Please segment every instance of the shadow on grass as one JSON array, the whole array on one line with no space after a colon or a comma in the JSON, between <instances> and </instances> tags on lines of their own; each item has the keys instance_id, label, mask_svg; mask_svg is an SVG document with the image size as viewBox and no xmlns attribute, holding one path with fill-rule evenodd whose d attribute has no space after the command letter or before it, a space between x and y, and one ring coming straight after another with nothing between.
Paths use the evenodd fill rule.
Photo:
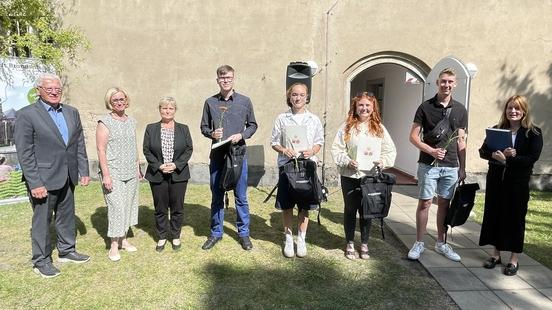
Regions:
<instances>
[{"instance_id":1,"label":"shadow on grass","mask_svg":"<svg viewBox=\"0 0 552 310\"><path fill-rule=\"evenodd\" d=\"M90 216L90 220L93 228L95 229L98 234L104 241L106 250L110 248L111 240L107 235L108 227L108 220L107 207L103 206L96 208L95 212ZM142 229L148 233L148 234L152 235L153 233L148 231L146 227L151 226L150 224L146 224L142 225L142 221L147 221L148 215L147 215L149 207L141 205L139 207L139 213L138 223L135 227ZM128 237L134 237L134 233L131 226L127 234Z\"/></svg>"},{"instance_id":2,"label":"shadow on grass","mask_svg":"<svg viewBox=\"0 0 552 310\"><path fill-rule=\"evenodd\" d=\"M202 301L206 309L219 309L223 304L225 308L234 309L264 308L271 309L289 308L334 309L363 309L367 308L404 309L426 308L428 300L432 300L435 291L415 287L416 277L403 268L385 261L372 261L368 264L355 264L359 267L350 266L343 270L335 260L318 257L308 258L289 260L275 267L259 265L252 268L229 262L214 262L206 265L203 272L208 290ZM456 308L452 302L448 304L435 305L429 308Z\"/></svg>"},{"instance_id":3,"label":"shadow on grass","mask_svg":"<svg viewBox=\"0 0 552 310\"><path fill-rule=\"evenodd\" d=\"M210 234L210 219L211 217L210 212L210 208L206 206L198 204L184 204L184 215L183 226L188 226L192 227L195 236L204 236L207 238Z\"/></svg>"},{"instance_id":4,"label":"shadow on grass","mask_svg":"<svg viewBox=\"0 0 552 310\"><path fill-rule=\"evenodd\" d=\"M157 237L155 229L155 220L154 211L151 207L144 205L140 205L139 208L138 219L138 223L135 227L142 230L148 234L152 240L157 241Z\"/></svg>"},{"instance_id":5,"label":"shadow on grass","mask_svg":"<svg viewBox=\"0 0 552 310\"><path fill-rule=\"evenodd\" d=\"M317 222L318 211L309 211L309 223L306 238L308 244L316 245L327 250L342 248L345 243L344 237L333 234L327 229L324 223L327 213L332 213L331 211L322 207L320 219L321 223L320 226ZM273 229L278 231L278 238L275 244L282 245L284 240L283 231L283 224L282 213L279 211L275 211L270 214L270 222ZM297 236L297 208L294 209L293 226L293 234ZM339 224L341 222L335 222Z\"/></svg>"},{"instance_id":6,"label":"shadow on grass","mask_svg":"<svg viewBox=\"0 0 552 310\"><path fill-rule=\"evenodd\" d=\"M85 225L81 219L77 216L75 214L75 224L76 230L79 235L86 235L87 233L87 229Z\"/></svg>"}]
</instances>

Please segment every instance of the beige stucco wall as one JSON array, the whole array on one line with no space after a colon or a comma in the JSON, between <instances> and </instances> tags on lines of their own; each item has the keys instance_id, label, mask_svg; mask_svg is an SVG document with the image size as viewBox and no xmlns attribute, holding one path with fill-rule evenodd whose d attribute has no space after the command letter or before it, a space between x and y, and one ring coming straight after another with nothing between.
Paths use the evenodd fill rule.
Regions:
<instances>
[{"instance_id":1,"label":"beige stucco wall","mask_svg":"<svg viewBox=\"0 0 552 310\"><path fill-rule=\"evenodd\" d=\"M273 119L286 108L284 103L285 69L290 61L315 60L322 70L313 78L313 99L309 109L321 117L326 109L327 140L330 144L337 127L343 121L347 103L344 94L348 68L371 54L387 51L405 53L431 67L445 56L453 55L464 61L475 63L480 71L472 84L469 132L468 172L474 174L486 171L486 163L479 159L477 151L484 137L484 128L497 122L504 99L515 93L528 94L535 112L535 120L543 129L545 137L545 150L535 170L537 174L552 173L551 125L544 122L552 116L552 59L552 18L552 1L361 1L357 0L325 1L178 1L109 0L81 1L66 0L65 25L78 25L91 41L92 47L79 67L68 72L68 100L79 108L86 125L86 133L90 157L95 160L94 115L107 112L103 107L104 92L110 86L119 85L129 90L132 98L129 114L137 118L140 141L146 124L158 120L157 101L160 96L173 95L178 102L177 120L190 126L194 140L193 164L208 164L209 140L200 135L199 122L205 98L217 92L214 69L221 64L231 64L236 70L236 90L251 96L260 128L248 144L260 150L252 161L268 168L275 166L276 153L270 149L269 140ZM327 152L327 164L332 167L331 158Z\"/></svg>"}]
</instances>

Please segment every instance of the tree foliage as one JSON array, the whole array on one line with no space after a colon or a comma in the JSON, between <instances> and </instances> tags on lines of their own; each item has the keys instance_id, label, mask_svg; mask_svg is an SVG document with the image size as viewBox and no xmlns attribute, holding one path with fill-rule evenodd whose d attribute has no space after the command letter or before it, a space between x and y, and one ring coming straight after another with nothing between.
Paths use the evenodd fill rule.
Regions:
<instances>
[{"instance_id":1,"label":"tree foliage","mask_svg":"<svg viewBox=\"0 0 552 310\"><path fill-rule=\"evenodd\" d=\"M47 65L52 65L60 73L67 64L75 65L80 59L78 55L81 51L89 48L89 42L81 31L76 27L63 27L61 18L66 9L60 1L52 0L0 0L0 56L31 57L42 60Z\"/></svg>"}]
</instances>

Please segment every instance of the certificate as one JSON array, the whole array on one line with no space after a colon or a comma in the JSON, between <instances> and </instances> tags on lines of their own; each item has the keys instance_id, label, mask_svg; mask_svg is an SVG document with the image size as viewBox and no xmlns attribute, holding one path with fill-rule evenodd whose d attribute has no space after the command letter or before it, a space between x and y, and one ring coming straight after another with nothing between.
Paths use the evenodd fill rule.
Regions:
<instances>
[{"instance_id":1,"label":"certificate","mask_svg":"<svg viewBox=\"0 0 552 310\"><path fill-rule=\"evenodd\" d=\"M211 149L215 149L224 145L232 141L230 140L232 139L228 138L227 139L217 142L213 144L212 143Z\"/></svg>"},{"instance_id":2,"label":"certificate","mask_svg":"<svg viewBox=\"0 0 552 310\"><path fill-rule=\"evenodd\" d=\"M380 161L381 150L381 146L382 140L379 138L368 136L362 136L358 141L357 149L356 160L358 164L358 170L368 171L374 169L374 162Z\"/></svg>"},{"instance_id":3,"label":"certificate","mask_svg":"<svg viewBox=\"0 0 552 310\"><path fill-rule=\"evenodd\" d=\"M306 126L298 125L289 125L284 127L284 138L286 148L290 148L297 152L300 152L308 149L309 145L307 139L307 130Z\"/></svg>"}]
</instances>

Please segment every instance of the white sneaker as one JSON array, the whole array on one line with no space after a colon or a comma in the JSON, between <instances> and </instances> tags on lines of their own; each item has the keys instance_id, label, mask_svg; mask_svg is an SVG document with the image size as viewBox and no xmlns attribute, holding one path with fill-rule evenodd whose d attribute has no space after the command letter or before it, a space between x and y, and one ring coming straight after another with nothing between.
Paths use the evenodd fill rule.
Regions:
<instances>
[{"instance_id":1,"label":"white sneaker","mask_svg":"<svg viewBox=\"0 0 552 310\"><path fill-rule=\"evenodd\" d=\"M452 248L449 244L437 242L435 245L435 251L438 253L442 254L449 259L453 261L458 262L462 259L461 258Z\"/></svg>"},{"instance_id":2,"label":"white sneaker","mask_svg":"<svg viewBox=\"0 0 552 310\"><path fill-rule=\"evenodd\" d=\"M297 238L297 257L304 257L307 255L307 251L306 246L305 239L301 238L302 237L298 235Z\"/></svg>"},{"instance_id":3,"label":"white sneaker","mask_svg":"<svg viewBox=\"0 0 552 310\"><path fill-rule=\"evenodd\" d=\"M285 257L290 258L295 256L294 246L293 239L292 235L288 234L285 235L286 239L284 243L284 248L283 253Z\"/></svg>"},{"instance_id":4,"label":"white sneaker","mask_svg":"<svg viewBox=\"0 0 552 310\"><path fill-rule=\"evenodd\" d=\"M422 242L416 241L408 253L408 258L412 260L416 260L420 258L421 253L423 253L425 249L424 244L424 242Z\"/></svg>"}]
</instances>

